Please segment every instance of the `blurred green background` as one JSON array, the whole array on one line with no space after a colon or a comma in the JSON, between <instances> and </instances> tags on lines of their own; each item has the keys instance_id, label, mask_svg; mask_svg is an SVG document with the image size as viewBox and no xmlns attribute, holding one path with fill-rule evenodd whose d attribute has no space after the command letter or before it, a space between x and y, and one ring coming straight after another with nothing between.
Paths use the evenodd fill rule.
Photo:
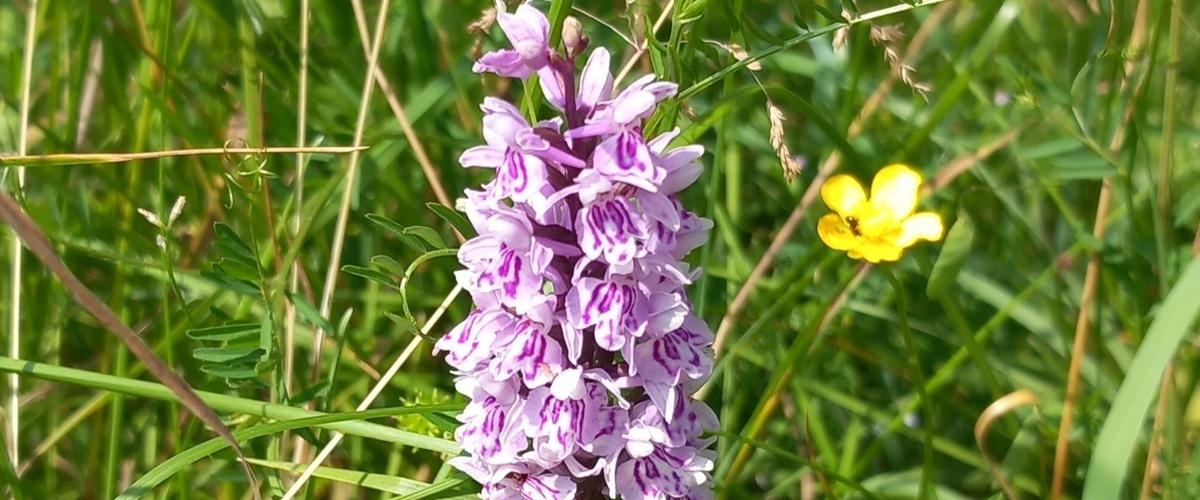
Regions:
<instances>
[{"instance_id":1,"label":"blurred green background","mask_svg":"<svg viewBox=\"0 0 1200 500\"><path fill-rule=\"evenodd\" d=\"M1066 499L1087 496L1195 498L1200 495L1200 400L1194 316L1200 304L1199 243L1200 4L1179 0L956 0L937 2L708 0L555 2L535 6L581 18L593 45L612 49L616 67L651 36L629 79L652 71L687 90L652 122L707 146L704 176L684 194L685 205L717 222L709 243L689 258L707 273L691 291L696 310L726 337L706 400L722 418L715 483L723 498L985 497L1049 497L1057 476ZM480 1L394 0L387 3L377 69L383 77L364 107L361 163L346 206L341 203L351 155L306 155L302 200L295 154L189 155L136 162L52 165L30 159L19 199L81 278L198 390L235 396L217 408L234 430L267 434L245 446L272 496L290 481L295 437L327 442L329 431L262 430L269 422L303 417L261 403L349 413L454 287L453 228L433 185L454 197L488 180L488 172L458 167L458 153L481 141L479 101L487 94L522 101L520 85L471 73L473 57L506 43ZM302 44L299 0L40 0L32 39L27 36L29 0L0 3L0 155L21 150L23 57L30 48L28 155L296 145L302 107L308 146L353 145L368 64L351 2L312 1L308 46ZM27 252L20 270L19 355L38 367L0 357L0 371L19 371L19 433L7 432L13 408L4 389L5 448L16 445L19 461L0 461L0 494L28 498L108 498L213 435L162 392L134 382L152 379ZM390 382L373 407L417 406L415 414L374 420L337 447L310 492L318 498L440 498L473 493L468 480L442 467L461 397L454 394L447 368L425 342ZM869 269L821 245L813 228L826 207L800 203L824 167L864 179L896 160L916 166L936 188L922 204L954 226L945 244L920 244L898 264ZM198 461L171 467L153 497L246 498L247 484L230 452L194 451ZM1075 370L1080 382L1061 467L1053 465L1081 307L1091 322ZM348 217L331 315L317 315L340 214ZM284 368L289 303L300 303L291 378ZM428 333L437 338L469 311L468 299L460 296ZM312 368L313 326L331 329L318 377ZM6 339L15 291L6 278L0 292ZM18 192L15 162L0 160L3 189ZM292 261L303 270L294 302L285 293ZM789 182L781 166L780 143L801 173ZM10 233L5 230L2 276L12 278ZM369 1L363 14L373 34L381 2ZM300 103L301 59L307 54L307 100ZM1103 183L1111 206L1096 222ZM173 224L165 224L179 196L187 200ZM396 110L410 120L416 143L407 137ZM416 261L405 298L399 279ZM771 124L768 102L787 120ZM156 214L159 228L137 211Z\"/></svg>"}]
</instances>

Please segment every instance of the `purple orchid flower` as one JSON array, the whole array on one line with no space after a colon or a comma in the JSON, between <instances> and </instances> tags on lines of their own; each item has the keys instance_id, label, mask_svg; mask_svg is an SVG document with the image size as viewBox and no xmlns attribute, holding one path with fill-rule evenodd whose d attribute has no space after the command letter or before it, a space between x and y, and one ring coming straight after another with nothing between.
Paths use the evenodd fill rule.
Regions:
<instances>
[{"instance_id":1,"label":"purple orchid flower","mask_svg":"<svg viewBox=\"0 0 1200 500\"><path fill-rule=\"evenodd\" d=\"M461 245L456 279L471 295L475 309L435 344L456 374L456 390L470 398L455 435L466 453L448 462L481 484L481 498L563 499L599 495L640 499L711 498L712 432L718 428L715 414L702 402L689 397L713 371L712 333L694 311L685 291L702 272L682 259L706 241L713 222L686 210L677 194L700 177L703 148L696 145L671 146L680 134L677 129L647 140L642 127L661 101L675 95L677 85L646 76L617 91L610 71L611 55L603 47L592 50L580 72L575 71L586 40L561 53L549 46L547 18L526 2L510 14L499 8L498 21L513 48L490 52L477 62L476 70L520 79L538 74L544 95L559 116L531 124L514 105L492 97L482 103L484 144L466 150L459 159L463 166L496 169L495 179L480 190L468 190L460 204L478 235Z\"/></svg>"},{"instance_id":2,"label":"purple orchid flower","mask_svg":"<svg viewBox=\"0 0 1200 500\"><path fill-rule=\"evenodd\" d=\"M505 77L525 79L548 64L551 51L549 44L549 21L540 11L528 4L521 4L514 13L506 13L502 3L497 3L497 21L513 48L494 51L484 54L476 63L473 69L476 73L489 72Z\"/></svg>"},{"instance_id":3,"label":"purple orchid flower","mask_svg":"<svg viewBox=\"0 0 1200 500\"><path fill-rule=\"evenodd\" d=\"M582 167L585 163L567 153L558 149L539 136L538 132L526 122L515 107L501 100L488 97L481 108L486 112L483 122L484 135L487 145L470 148L461 155L460 161L462 165L497 169L495 196L510 197L515 201L524 202L535 196L539 196L547 185L547 175L546 161L554 161L568 166ZM538 124L540 129L552 131L548 124Z\"/></svg>"}]
</instances>

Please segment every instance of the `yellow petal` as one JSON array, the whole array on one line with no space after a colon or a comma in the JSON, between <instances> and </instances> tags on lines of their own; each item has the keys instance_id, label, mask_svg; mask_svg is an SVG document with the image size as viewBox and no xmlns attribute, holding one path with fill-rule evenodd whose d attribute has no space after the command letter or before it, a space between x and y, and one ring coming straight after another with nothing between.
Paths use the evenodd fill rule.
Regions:
<instances>
[{"instance_id":1,"label":"yellow petal","mask_svg":"<svg viewBox=\"0 0 1200 500\"><path fill-rule=\"evenodd\" d=\"M942 238L944 227L940 216L933 212L920 212L905 219L902 224L894 244L904 247L910 246L919 240L936 241Z\"/></svg>"},{"instance_id":2,"label":"yellow petal","mask_svg":"<svg viewBox=\"0 0 1200 500\"><path fill-rule=\"evenodd\" d=\"M821 196L828 207L842 216L850 213L857 207L865 203L867 199L865 192L861 184L855 179L847 175L837 175L827 180L821 187Z\"/></svg>"},{"instance_id":3,"label":"yellow petal","mask_svg":"<svg viewBox=\"0 0 1200 500\"><path fill-rule=\"evenodd\" d=\"M855 252L859 254L863 260L873 263L877 263L883 261L898 261L902 252L902 248L888 242L876 240L874 241L866 241L856 247Z\"/></svg>"},{"instance_id":4,"label":"yellow petal","mask_svg":"<svg viewBox=\"0 0 1200 500\"><path fill-rule=\"evenodd\" d=\"M835 250L843 251L852 249L858 245L859 241L838 215L834 214L826 214L819 219L817 230L820 238L826 245Z\"/></svg>"},{"instance_id":5,"label":"yellow petal","mask_svg":"<svg viewBox=\"0 0 1200 500\"><path fill-rule=\"evenodd\" d=\"M898 223L913 213L916 206L919 187L923 181L919 172L905 165L899 164L893 164L884 168L877 173L872 181L870 204L888 212L894 223Z\"/></svg>"}]
</instances>

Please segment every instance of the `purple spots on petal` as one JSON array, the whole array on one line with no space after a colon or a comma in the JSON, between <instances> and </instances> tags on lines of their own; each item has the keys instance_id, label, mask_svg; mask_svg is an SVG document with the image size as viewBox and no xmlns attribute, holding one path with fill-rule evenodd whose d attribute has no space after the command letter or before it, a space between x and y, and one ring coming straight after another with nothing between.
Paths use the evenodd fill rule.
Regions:
<instances>
[{"instance_id":1,"label":"purple spots on petal","mask_svg":"<svg viewBox=\"0 0 1200 500\"><path fill-rule=\"evenodd\" d=\"M619 169L627 171L645 172L649 170L650 166L643 163L639 157L638 152L639 145L645 147L640 136L630 132L622 132L617 139L617 151L616 162Z\"/></svg>"},{"instance_id":2,"label":"purple spots on petal","mask_svg":"<svg viewBox=\"0 0 1200 500\"><path fill-rule=\"evenodd\" d=\"M529 185L529 179L524 155L511 148L505 152L505 158L503 166L502 175L500 178L507 192L511 193L515 192L520 193L525 192Z\"/></svg>"}]
</instances>

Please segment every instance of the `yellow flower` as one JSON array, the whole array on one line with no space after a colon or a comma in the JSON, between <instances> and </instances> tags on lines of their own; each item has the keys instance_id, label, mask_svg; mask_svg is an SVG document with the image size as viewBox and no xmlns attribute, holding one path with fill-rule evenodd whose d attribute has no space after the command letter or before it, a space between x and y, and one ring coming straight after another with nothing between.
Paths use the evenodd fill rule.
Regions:
<instances>
[{"instance_id":1,"label":"yellow flower","mask_svg":"<svg viewBox=\"0 0 1200 500\"><path fill-rule=\"evenodd\" d=\"M905 249L920 240L937 241L943 236L943 226L940 216L933 212L914 213L922 179L920 173L905 165L896 164L885 167L876 174L872 182L869 200L860 182L847 175L833 176L821 188L822 199L835 212L821 217L817 229L821 240L832 249L846 251L851 258L864 259L872 263L898 260Z\"/></svg>"}]
</instances>

